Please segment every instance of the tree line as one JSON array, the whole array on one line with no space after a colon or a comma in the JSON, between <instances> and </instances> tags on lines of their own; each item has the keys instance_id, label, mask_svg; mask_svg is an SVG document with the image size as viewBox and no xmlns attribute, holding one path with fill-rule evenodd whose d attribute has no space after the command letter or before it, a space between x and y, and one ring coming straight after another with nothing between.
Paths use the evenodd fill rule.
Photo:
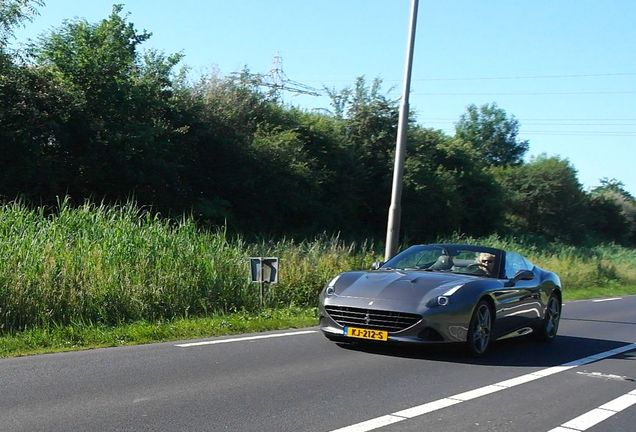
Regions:
<instances>
[{"instance_id":1,"label":"tree line","mask_svg":"<svg viewBox=\"0 0 636 432\"><path fill-rule=\"evenodd\" d=\"M310 235L339 232L355 238L384 236L389 203L399 104L383 94L380 80L357 79L349 88L329 91L331 106L328 112L312 112L284 104L277 93L263 86L260 77L246 70L224 77L206 74L193 82L179 65L183 56L141 48L152 34L138 31L116 4L110 16L95 24L81 20L69 21L18 51L9 48L13 30L36 12L42 1L6 0L0 6L0 197L6 202L18 199L34 205L53 205L63 196L78 204L87 199L109 203L132 199L165 215L191 214L203 224L224 224L236 232L266 235ZM575 243L610 242L636 246L636 201L618 179L604 179L592 191L584 191L569 160L544 154L524 162L529 143L518 138L519 121L494 103L469 107L457 122L454 135L419 125L411 115L404 175L402 230L405 241L428 241L453 233L482 236L494 233Z\"/></svg>"}]
</instances>

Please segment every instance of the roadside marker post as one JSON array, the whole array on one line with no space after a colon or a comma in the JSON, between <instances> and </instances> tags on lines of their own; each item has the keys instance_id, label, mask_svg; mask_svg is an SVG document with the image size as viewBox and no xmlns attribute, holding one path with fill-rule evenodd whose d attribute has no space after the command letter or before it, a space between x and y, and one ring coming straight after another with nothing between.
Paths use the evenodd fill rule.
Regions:
<instances>
[{"instance_id":1,"label":"roadside marker post","mask_svg":"<svg viewBox=\"0 0 636 432\"><path fill-rule=\"evenodd\" d=\"M259 283L260 289L260 302L262 308L264 305L264 286L266 285L278 283L279 263L278 257L250 257L250 266L251 282L255 283Z\"/></svg>"}]
</instances>

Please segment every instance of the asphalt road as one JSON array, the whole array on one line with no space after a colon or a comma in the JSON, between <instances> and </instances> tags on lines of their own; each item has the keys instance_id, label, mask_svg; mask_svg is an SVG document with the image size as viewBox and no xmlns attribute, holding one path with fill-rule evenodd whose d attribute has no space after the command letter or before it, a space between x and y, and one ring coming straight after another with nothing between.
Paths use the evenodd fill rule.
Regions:
<instances>
[{"instance_id":1,"label":"asphalt road","mask_svg":"<svg viewBox=\"0 0 636 432\"><path fill-rule=\"evenodd\" d=\"M636 432L636 344L636 307L636 296L601 302L583 301L566 303L558 339L547 345L521 339L499 342L485 358L473 360L455 348L405 349L377 349L342 347L326 340L315 328L261 335L256 339L219 338L207 341L216 343L192 346L169 343L0 360L0 431L334 431L473 431Z\"/></svg>"}]
</instances>

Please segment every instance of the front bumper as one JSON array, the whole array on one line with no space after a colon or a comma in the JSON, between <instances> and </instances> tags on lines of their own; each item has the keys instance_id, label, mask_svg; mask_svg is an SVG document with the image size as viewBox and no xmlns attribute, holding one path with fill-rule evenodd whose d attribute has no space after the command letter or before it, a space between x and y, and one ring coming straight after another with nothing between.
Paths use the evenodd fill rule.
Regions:
<instances>
[{"instance_id":1,"label":"front bumper","mask_svg":"<svg viewBox=\"0 0 636 432\"><path fill-rule=\"evenodd\" d=\"M408 328L397 332L389 332L387 342L377 342L378 343L419 344L432 344L464 342L467 340L468 326L468 322L463 318L454 316L451 314L443 314L436 311L424 315L420 321ZM368 341L344 335L344 326L333 320L321 305L320 310L319 323L320 329L327 338L338 341ZM355 327L361 328L365 328L365 326L355 325Z\"/></svg>"}]
</instances>

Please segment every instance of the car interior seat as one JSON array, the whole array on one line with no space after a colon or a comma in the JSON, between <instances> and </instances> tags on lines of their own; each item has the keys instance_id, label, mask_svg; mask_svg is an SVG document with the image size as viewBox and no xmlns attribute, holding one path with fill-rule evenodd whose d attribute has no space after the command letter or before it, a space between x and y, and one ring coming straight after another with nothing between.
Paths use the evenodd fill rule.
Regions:
<instances>
[{"instance_id":1,"label":"car interior seat","mask_svg":"<svg viewBox=\"0 0 636 432\"><path fill-rule=\"evenodd\" d=\"M437 258L436 262L429 267L429 269L434 270L447 270L451 269L453 265L453 261L451 256L447 255L442 255Z\"/></svg>"}]
</instances>

